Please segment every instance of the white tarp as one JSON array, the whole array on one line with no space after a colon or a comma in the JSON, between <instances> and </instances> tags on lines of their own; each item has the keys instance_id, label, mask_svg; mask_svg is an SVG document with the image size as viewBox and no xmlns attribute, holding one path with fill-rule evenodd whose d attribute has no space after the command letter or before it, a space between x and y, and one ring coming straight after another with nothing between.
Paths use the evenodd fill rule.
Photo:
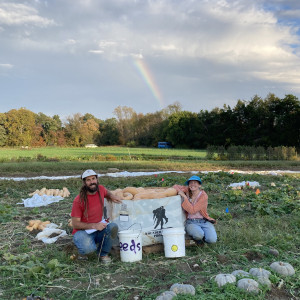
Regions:
<instances>
[{"instance_id":1,"label":"white tarp","mask_svg":"<svg viewBox=\"0 0 300 300\"><path fill-rule=\"evenodd\" d=\"M36 238L39 240L43 241L44 243L49 244L56 242L59 237L67 236L67 234L65 230L59 229L57 224L53 223L49 223L51 224L46 225L46 228L37 234ZM54 234L56 235L53 237L49 237Z\"/></svg>"},{"instance_id":2,"label":"white tarp","mask_svg":"<svg viewBox=\"0 0 300 300\"><path fill-rule=\"evenodd\" d=\"M116 223L119 227L119 231L131 229L134 230L141 230L142 238L142 245L145 246L164 242L163 241L162 234L162 228L179 227L184 227L184 223L186 218L181 206L181 196L175 196L158 199L133 200L123 200L123 204L117 204L109 202L106 202L107 215L110 219L110 222Z\"/></svg>"},{"instance_id":3,"label":"white tarp","mask_svg":"<svg viewBox=\"0 0 300 300\"><path fill-rule=\"evenodd\" d=\"M276 176L284 174L299 174L300 171L281 170L267 171L250 171L232 170L228 171L220 170L214 171L166 171L144 172L129 172L125 171L121 172L108 173L98 174L99 177L105 176L112 177L129 177L148 176L162 174L175 173L204 174L213 173L226 172L230 174L238 173L243 174L252 174L269 175ZM80 178L82 175L72 175L70 176L49 176L27 177L0 177L0 180L27 181L25 180L64 180L72 178Z\"/></svg>"},{"instance_id":4,"label":"white tarp","mask_svg":"<svg viewBox=\"0 0 300 300\"><path fill-rule=\"evenodd\" d=\"M22 199L23 202L21 203L16 203L19 204L24 204L24 207L37 207L46 206L52 203L59 202L59 201L64 199L63 197L59 196L53 196L43 195L41 196L37 194L34 194L33 197L25 199Z\"/></svg>"},{"instance_id":5,"label":"white tarp","mask_svg":"<svg viewBox=\"0 0 300 300\"><path fill-rule=\"evenodd\" d=\"M248 187L254 188L258 186L260 186L259 182L253 181L241 181L243 182L233 183L227 186L230 187L239 187L250 186Z\"/></svg>"}]
</instances>

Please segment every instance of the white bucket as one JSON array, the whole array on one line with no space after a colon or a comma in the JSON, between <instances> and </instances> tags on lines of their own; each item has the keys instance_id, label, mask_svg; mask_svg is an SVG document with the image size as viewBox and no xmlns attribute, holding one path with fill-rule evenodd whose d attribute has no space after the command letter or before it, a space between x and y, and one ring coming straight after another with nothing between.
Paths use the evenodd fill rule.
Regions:
<instances>
[{"instance_id":1,"label":"white bucket","mask_svg":"<svg viewBox=\"0 0 300 300\"><path fill-rule=\"evenodd\" d=\"M180 257L185 256L185 231L183 227L179 227L177 228L167 228L162 230L163 239L164 245L164 249L165 257Z\"/></svg>"},{"instance_id":2,"label":"white bucket","mask_svg":"<svg viewBox=\"0 0 300 300\"><path fill-rule=\"evenodd\" d=\"M126 262L132 262L142 260L142 234L141 230L125 230L119 232L120 252L121 261Z\"/></svg>"}]
</instances>

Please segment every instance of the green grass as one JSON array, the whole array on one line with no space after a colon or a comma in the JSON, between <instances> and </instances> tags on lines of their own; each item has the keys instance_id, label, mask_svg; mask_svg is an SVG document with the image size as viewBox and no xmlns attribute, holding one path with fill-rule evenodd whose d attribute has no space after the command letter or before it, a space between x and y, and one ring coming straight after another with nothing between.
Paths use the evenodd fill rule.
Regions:
<instances>
[{"instance_id":1,"label":"green grass","mask_svg":"<svg viewBox=\"0 0 300 300\"><path fill-rule=\"evenodd\" d=\"M98 265L95 256L90 257L88 262L72 261L69 256L76 252L72 242L71 235L52 244L44 244L35 239L35 234L28 232L25 228L29 219L49 220L59 225L70 234L70 229L67 224L69 219L73 199L77 194L81 184L80 179L56 180L0 181L0 220L1 224L0 241L0 299L21 299L33 293L44 298L63 299L132 299L135 295L142 299L151 300L170 288L173 283L181 283L192 284L196 289L196 296L179 295L176 299L293 299L299 296L300 282L300 249L299 175L279 176L268 176L244 174L209 173L202 174L203 186L209 196L209 213L218 219L216 227L219 241L213 245L206 245L202 248L186 247L186 257L174 259L165 258L163 252L143 255L143 261L132 263L123 263L114 253L112 266ZM273 285L271 292L261 286L261 292L255 296L238 290L235 285L228 285L219 289L212 278L219 273L230 273L238 268L249 272L249 268L260 267L270 270L269 265L276 260L286 261L293 265L296 271L295 276L284 278L272 272L271 281ZM185 181L189 174L164 174L157 177L151 176L129 178L117 178L101 177L101 183L110 189L123 188L127 186L171 186ZM26 208L17 204L31 192L44 186L48 188L61 188L66 185L72 194L63 201L39 208ZM259 181L261 193L257 196L254 189L246 188L240 191L227 190L228 183L244 181ZM279 250L279 256L275 257L268 252L272 248ZM276 288L282 279L284 283L281 289ZM228 206L229 213L224 212Z\"/></svg>"},{"instance_id":2,"label":"green grass","mask_svg":"<svg viewBox=\"0 0 300 300\"><path fill-rule=\"evenodd\" d=\"M209 170L222 170L227 171L232 169L253 170L300 170L300 161L218 161L205 159L206 151L201 150L143 148L109 147L99 147L94 149L80 148L56 148L47 147L43 148L33 148L30 150L22 150L18 148L0 148L0 174L3 176L36 176L43 175L47 176L56 175L68 175L81 174L84 169L92 168L100 173L105 172L110 168L116 168L122 171L155 170L165 170L186 171L197 170L202 171Z\"/></svg>"},{"instance_id":3,"label":"green grass","mask_svg":"<svg viewBox=\"0 0 300 300\"><path fill-rule=\"evenodd\" d=\"M138 155L151 156L159 156L166 157L170 156L191 157L201 159L205 158L206 154L205 150L172 149L146 148L131 148L114 146L105 146L107 147L89 148L70 148L48 147L25 149L23 150L19 148L0 148L0 161L22 157L26 158L35 158L39 155L49 158L57 158L61 160L66 159L76 159L82 157L86 157L98 155L113 155L117 157L127 157L130 161L130 157Z\"/></svg>"}]
</instances>

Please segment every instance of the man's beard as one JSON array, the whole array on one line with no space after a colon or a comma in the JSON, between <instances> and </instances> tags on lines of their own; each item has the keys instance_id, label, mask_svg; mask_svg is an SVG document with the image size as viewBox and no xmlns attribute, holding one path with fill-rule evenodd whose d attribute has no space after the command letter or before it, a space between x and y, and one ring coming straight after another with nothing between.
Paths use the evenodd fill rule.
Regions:
<instances>
[{"instance_id":1,"label":"man's beard","mask_svg":"<svg viewBox=\"0 0 300 300\"><path fill-rule=\"evenodd\" d=\"M98 191L98 184L93 184L89 186L86 185L86 188L88 192L93 193L97 191Z\"/></svg>"}]
</instances>

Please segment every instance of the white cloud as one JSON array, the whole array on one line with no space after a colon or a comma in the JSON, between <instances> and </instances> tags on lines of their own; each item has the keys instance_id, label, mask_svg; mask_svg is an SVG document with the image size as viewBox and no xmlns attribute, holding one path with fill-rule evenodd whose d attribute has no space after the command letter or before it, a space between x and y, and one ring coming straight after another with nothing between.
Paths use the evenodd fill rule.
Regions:
<instances>
[{"instance_id":1,"label":"white cloud","mask_svg":"<svg viewBox=\"0 0 300 300\"><path fill-rule=\"evenodd\" d=\"M178 48L173 44L162 44L157 46L155 45L154 45L151 47L155 50L159 50L168 52L169 51L176 51Z\"/></svg>"},{"instance_id":2,"label":"white cloud","mask_svg":"<svg viewBox=\"0 0 300 300\"><path fill-rule=\"evenodd\" d=\"M289 59L290 50L286 45L298 43L298 36L294 35L288 26L279 25L274 15L270 12L265 12L253 6L240 5L240 2L218 1L203 2L198 5L190 1L179 3L175 8L172 2L160 1L156 2L149 2L150 13L145 18L145 23L151 23L154 28L145 33L144 26L135 26L134 12L127 11L127 19L131 20L131 24L118 23L118 19L107 20L104 27L106 31L99 29L99 34L115 38L108 40L102 40L98 42L99 52L105 53L110 57L114 55L122 57L143 48L143 55L149 57L171 52L175 56L183 58L199 58L234 64L249 60L260 62L266 60L278 59L283 56ZM89 36L96 37L97 32L90 32ZM121 37L125 40L120 42ZM172 22L168 23L169 18Z\"/></svg>"},{"instance_id":3,"label":"white cloud","mask_svg":"<svg viewBox=\"0 0 300 300\"><path fill-rule=\"evenodd\" d=\"M73 39L69 39L65 41L65 44L70 45L74 45L78 42L77 41Z\"/></svg>"},{"instance_id":4,"label":"white cloud","mask_svg":"<svg viewBox=\"0 0 300 300\"><path fill-rule=\"evenodd\" d=\"M5 64L1 63L0 64L0 68L6 69L10 69L14 67L13 66L12 64L4 63Z\"/></svg>"},{"instance_id":5,"label":"white cloud","mask_svg":"<svg viewBox=\"0 0 300 300\"><path fill-rule=\"evenodd\" d=\"M290 17L296 18L300 18L300 9L291 10L293 9L289 10L283 11L280 13L281 16Z\"/></svg>"},{"instance_id":6,"label":"white cloud","mask_svg":"<svg viewBox=\"0 0 300 300\"><path fill-rule=\"evenodd\" d=\"M102 50L90 50L87 52L97 54L101 54L105 52Z\"/></svg>"},{"instance_id":7,"label":"white cloud","mask_svg":"<svg viewBox=\"0 0 300 300\"><path fill-rule=\"evenodd\" d=\"M101 48L105 48L115 46L116 44L116 42L114 41L101 40L99 43L99 47Z\"/></svg>"},{"instance_id":8,"label":"white cloud","mask_svg":"<svg viewBox=\"0 0 300 300\"><path fill-rule=\"evenodd\" d=\"M53 20L51 19L44 18L38 15L38 11L34 8L28 5L22 4L18 4L6 2L7 3L0 3L0 24L5 25L33 25L37 26L44 27L55 24Z\"/></svg>"},{"instance_id":9,"label":"white cloud","mask_svg":"<svg viewBox=\"0 0 300 300\"><path fill-rule=\"evenodd\" d=\"M253 76L257 78L260 78L264 80L269 80L270 82L279 83L285 83L293 90L300 92L300 87L299 68L297 73L297 71L290 71L290 73L283 72L282 73L280 69L276 72L272 72L264 71L258 72L260 71L254 72L253 71Z\"/></svg>"},{"instance_id":10,"label":"white cloud","mask_svg":"<svg viewBox=\"0 0 300 300\"><path fill-rule=\"evenodd\" d=\"M27 1L22 4L16 0L0 2L0 27L1 61L12 62L23 72L20 77L30 74L38 81L45 75L45 92L49 81L53 84L51 92L65 90L64 100L73 92L72 98L86 97L87 92L77 93L76 88L91 92L91 99L114 99L120 105L136 106L145 109L153 104L145 105L146 99L153 97L133 65L134 59L143 58L147 63L167 104L177 101L199 105L211 105L223 99L245 98L266 90L266 86L275 87L284 94L295 90L299 86L300 70L300 52L299 25L295 20L299 14L300 8L294 1L270 0L158 0L150 1L114 0L106 1L78 0L75 5L73 0ZM203 95L203 99L212 99L205 103L199 104L199 95ZM113 105L115 102L108 100L101 108L108 104ZM287 9L283 6L286 2L290 5ZM245 86L249 93L245 95ZM244 83L240 88L238 83Z\"/></svg>"},{"instance_id":11,"label":"white cloud","mask_svg":"<svg viewBox=\"0 0 300 300\"><path fill-rule=\"evenodd\" d=\"M131 57L135 59L143 59L144 58L142 54L140 53L131 53Z\"/></svg>"}]
</instances>

